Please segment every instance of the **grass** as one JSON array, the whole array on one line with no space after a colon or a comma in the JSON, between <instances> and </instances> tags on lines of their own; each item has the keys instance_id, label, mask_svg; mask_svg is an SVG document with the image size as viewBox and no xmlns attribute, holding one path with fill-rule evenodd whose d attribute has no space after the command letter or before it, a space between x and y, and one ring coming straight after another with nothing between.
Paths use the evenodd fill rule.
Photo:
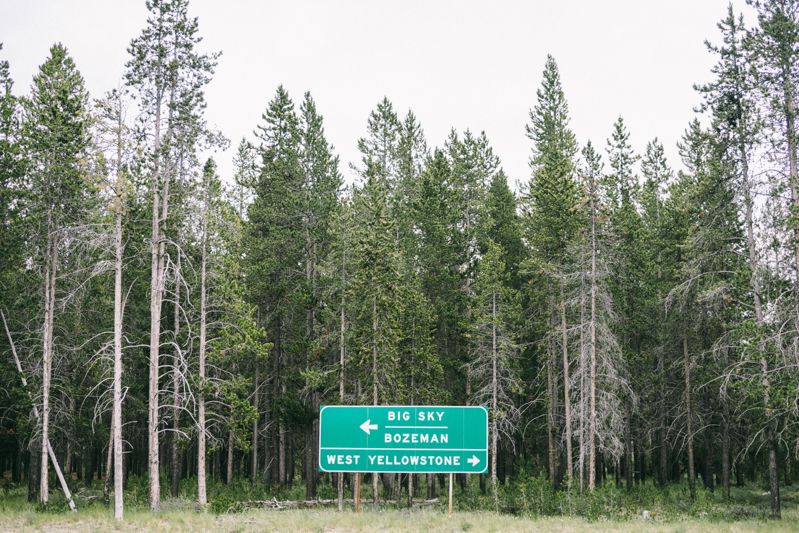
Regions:
<instances>
[{"instance_id":1,"label":"grass","mask_svg":"<svg viewBox=\"0 0 799 533\"><path fill-rule=\"evenodd\" d=\"M281 493L265 493L266 488L241 481L231 486L209 483L209 506L205 510L196 503L196 481L186 480L181 486L181 497L174 500L165 497L161 513L150 513L146 508L146 480L131 479L125 498L125 521L117 525L112 510L103 506L100 482L93 490L74 484L79 513L70 513L61 494L51 493L51 505L45 513L26 501L26 487L4 483L0 497L0 531L43 531L52 532L85 531L96 533L107 531L139 531L162 532L198 531L248 532L252 531L357 532L364 531L499 532L517 531L544 532L694 533L799 532L799 492L792 487L781 487L783 520L768 519L769 501L762 488L754 482L743 488L733 488L730 502L722 501L720 492L698 491L696 502L690 502L684 483L664 490L650 486L637 487L629 493L607 487L599 490L590 498L549 489L544 479L532 478L500 488L500 513L495 512L492 498L480 492L477 476L471 476L469 485L464 493L456 486L453 517L448 519L446 505L409 509L401 505L362 501L361 514L356 516L351 504L340 514L334 508L291 510L254 509L217 514L213 511L228 507L227 502L257 499L304 499L304 486L300 483ZM320 498L333 497L333 487L321 484ZM642 517L645 510L650 512L649 520ZM371 494L368 486L364 495Z\"/></svg>"}]
</instances>

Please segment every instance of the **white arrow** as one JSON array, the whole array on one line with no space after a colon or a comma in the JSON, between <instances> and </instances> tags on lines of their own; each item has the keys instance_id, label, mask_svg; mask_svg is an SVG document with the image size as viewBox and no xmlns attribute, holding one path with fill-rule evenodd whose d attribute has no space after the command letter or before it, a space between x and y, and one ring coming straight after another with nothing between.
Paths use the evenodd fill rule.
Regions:
<instances>
[{"instance_id":1,"label":"white arrow","mask_svg":"<svg viewBox=\"0 0 799 533\"><path fill-rule=\"evenodd\" d=\"M368 434L366 435L370 434L370 430L377 430L379 425L375 424L370 424L370 420L367 420L367 421L360 425L360 428Z\"/></svg>"},{"instance_id":2,"label":"white arrow","mask_svg":"<svg viewBox=\"0 0 799 533\"><path fill-rule=\"evenodd\" d=\"M467 458L467 462L471 464L472 466L476 466L480 461L480 459L475 456L477 455L473 455L473 457L468 459Z\"/></svg>"}]
</instances>

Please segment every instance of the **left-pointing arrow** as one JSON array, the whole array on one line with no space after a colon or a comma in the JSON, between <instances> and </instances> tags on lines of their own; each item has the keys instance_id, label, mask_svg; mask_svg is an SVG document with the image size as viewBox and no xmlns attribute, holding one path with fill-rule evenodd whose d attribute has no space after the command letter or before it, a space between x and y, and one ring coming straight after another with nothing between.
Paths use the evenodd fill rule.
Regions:
<instances>
[{"instance_id":1,"label":"left-pointing arrow","mask_svg":"<svg viewBox=\"0 0 799 533\"><path fill-rule=\"evenodd\" d=\"M375 424L370 424L370 420L367 420L367 421L360 425L360 428L368 434L370 434L370 430L377 430L379 425Z\"/></svg>"}]
</instances>

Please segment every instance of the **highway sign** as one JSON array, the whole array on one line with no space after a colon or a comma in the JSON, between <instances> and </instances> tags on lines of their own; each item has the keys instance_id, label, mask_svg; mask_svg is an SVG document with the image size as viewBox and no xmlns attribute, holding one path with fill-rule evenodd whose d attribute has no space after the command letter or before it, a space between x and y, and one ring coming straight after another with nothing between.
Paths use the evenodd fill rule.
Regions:
<instances>
[{"instance_id":1,"label":"highway sign","mask_svg":"<svg viewBox=\"0 0 799 533\"><path fill-rule=\"evenodd\" d=\"M481 473L486 471L488 458L488 413L484 407L418 406L323 406L320 411L319 469L326 472Z\"/></svg>"}]
</instances>

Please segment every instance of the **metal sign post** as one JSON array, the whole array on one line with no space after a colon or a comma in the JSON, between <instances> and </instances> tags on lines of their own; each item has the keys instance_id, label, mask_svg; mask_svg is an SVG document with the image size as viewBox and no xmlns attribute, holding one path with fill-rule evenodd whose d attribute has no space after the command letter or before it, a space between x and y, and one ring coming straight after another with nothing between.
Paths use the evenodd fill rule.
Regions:
<instances>
[{"instance_id":1,"label":"metal sign post","mask_svg":"<svg viewBox=\"0 0 799 533\"><path fill-rule=\"evenodd\" d=\"M360 501L360 472L356 472L355 499L355 503L356 515L360 514L359 513Z\"/></svg>"},{"instance_id":2,"label":"metal sign post","mask_svg":"<svg viewBox=\"0 0 799 533\"><path fill-rule=\"evenodd\" d=\"M453 475L451 472L449 475L449 517L451 520L452 514L452 507L453 485Z\"/></svg>"}]
</instances>

